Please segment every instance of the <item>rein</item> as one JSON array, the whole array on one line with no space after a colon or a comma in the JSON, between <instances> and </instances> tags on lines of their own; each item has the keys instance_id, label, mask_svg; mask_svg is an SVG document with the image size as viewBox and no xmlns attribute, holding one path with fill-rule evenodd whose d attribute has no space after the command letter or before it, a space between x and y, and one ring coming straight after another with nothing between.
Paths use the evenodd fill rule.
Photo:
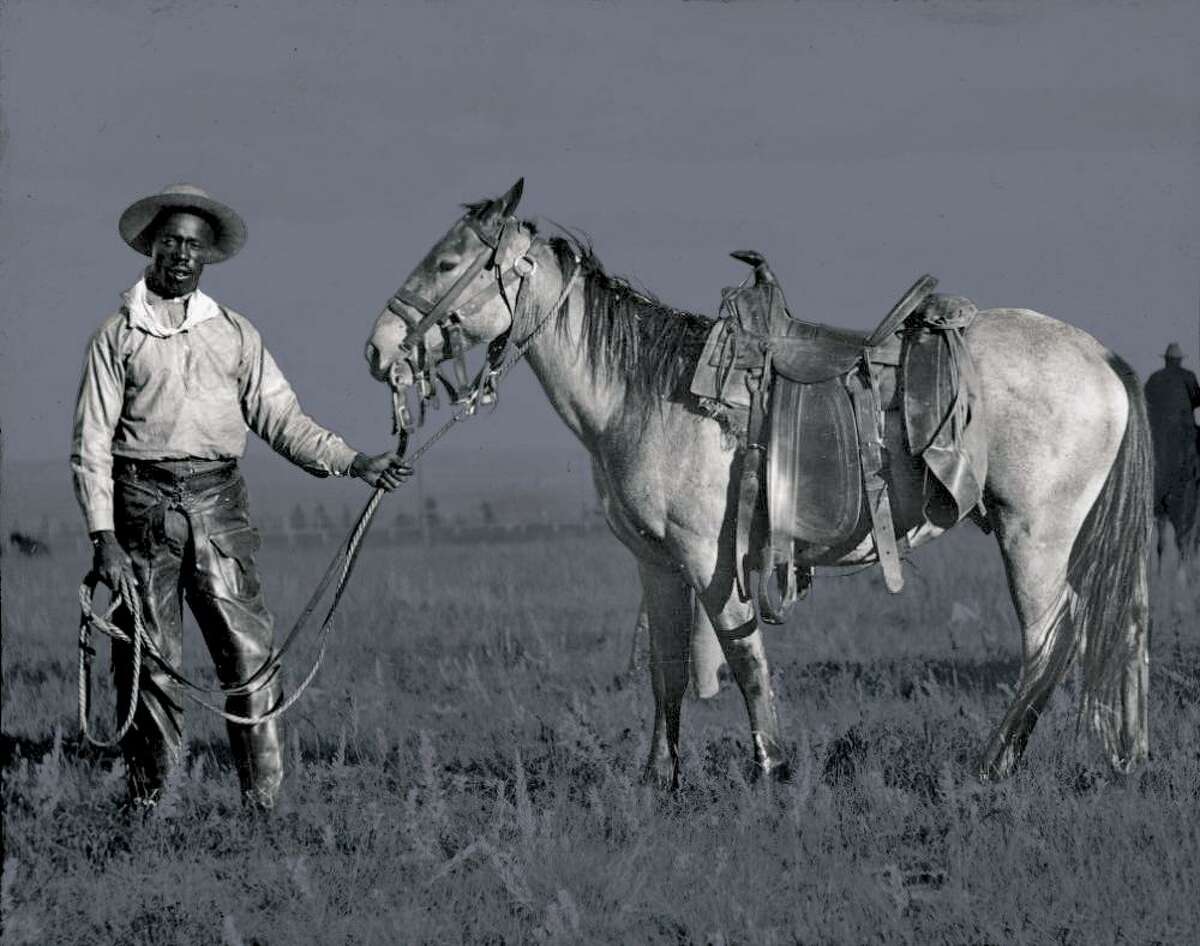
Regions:
<instances>
[{"instance_id":1,"label":"rein","mask_svg":"<svg viewBox=\"0 0 1200 946\"><path fill-rule=\"evenodd\" d=\"M342 542L312 595L275 655L245 681L221 687L202 687L185 678L163 657L145 631L137 591L127 579L114 594L112 604L103 616L96 614L92 601L100 578L91 572L79 588L80 607L78 720L83 739L101 748L116 747L132 726L139 700L141 667L145 655L158 664L192 702L236 724L251 726L269 721L291 708L315 678L324 658L335 614L358 559L358 554L385 490L376 486L347 537ZM459 401L465 405L453 415L412 454L407 463L412 467L455 425L477 413L480 403L494 402L498 384L525 355L533 342L568 299L580 275L581 265L578 257L555 303L543 314L527 337L512 347L513 355L506 362L515 311L499 274L493 291L498 291L510 313L510 326L489 345L488 359L468 394ZM90 639L95 629L116 641L132 645L133 679L126 716L111 739L103 742L92 734L88 723L91 698L91 665L95 652ZM282 672L282 658L297 639L337 574L338 578L332 601L318 632L318 652L308 673L293 693L262 714L250 717L232 714L195 694L249 695L264 689ZM537 266L528 256L534 243L510 270L516 273L521 287ZM133 634L126 633L111 620L122 604L133 618ZM408 428L400 425L396 417L400 438L398 453L403 457L407 446ZM449 292L429 313L448 310L454 300ZM458 290L465 280L459 279L451 291ZM483 295L483 291L467 302L469 306Z\"/></svg>"}]
</instances>

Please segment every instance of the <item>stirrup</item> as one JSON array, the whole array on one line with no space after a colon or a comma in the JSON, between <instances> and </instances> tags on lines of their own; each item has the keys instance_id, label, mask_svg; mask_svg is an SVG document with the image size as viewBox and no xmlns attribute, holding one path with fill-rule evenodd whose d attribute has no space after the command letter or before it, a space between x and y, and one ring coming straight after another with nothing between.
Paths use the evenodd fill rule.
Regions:
<instances>
[{"instance_id":1,"label":"stirrup","mask_svg":"<svg viewBox=\"0 0 1200 946\"><path fill-rule=\"evenodd\" d=\"M788 614L795 603L806 595L811 584L811 571L790 561L775 561L767 559L760 569L758 592L759 613L765 623L780 625L784 623ZM772 584L779 585L779 601L773 600Z\"/></svg>"}]
</instances>

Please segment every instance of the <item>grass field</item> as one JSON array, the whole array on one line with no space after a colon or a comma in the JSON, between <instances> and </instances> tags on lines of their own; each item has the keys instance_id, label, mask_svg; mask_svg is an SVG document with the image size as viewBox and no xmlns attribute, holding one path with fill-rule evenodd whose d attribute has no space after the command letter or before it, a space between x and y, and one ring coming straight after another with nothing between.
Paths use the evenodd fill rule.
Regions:
<instances>
[{"instance_id":1,"label":"grass field","mask_svg":"<svg viewBox=\"0 0 1200 946\"><path fill-rule=\"evenodd\" d=\"M797 771L791 785L748 784L746 719L735 687L684 708L685 785L671 796L637 783L648 744L651 697L645 671L627 671L637 592L630 556L608 537L529 545L368 550L348 596L330 655L316 683L285 721L288 769L282 811L268 821L241 812L222 723L189 709L190 760L162 806L147 820L119 816L123 765L111 755L79 753L75 732L75 590L84 561L4 559L3 794L6 841L2 897L5 944L146 944L639 943L1186 944L1200 942L1200 709L1197 573L1156 583L1151 702L1152 762L1133 778L1111 776L1094 741L1075 738L1073 687L1060 688L1017 777L997 787L973 779L974 761L1016 681L1018 640L995 546L982 535L964 531L920 551L904 595L888 597L874 572L821 580L787 627L767 630L777 693ZM269 598L287 628L332 550L297 555L263 552ZM194 627L187 636L188 669L201 675L208 661ZM293 681L306 669L306 656L292 660Z\"/></svg>"}]
</instances>

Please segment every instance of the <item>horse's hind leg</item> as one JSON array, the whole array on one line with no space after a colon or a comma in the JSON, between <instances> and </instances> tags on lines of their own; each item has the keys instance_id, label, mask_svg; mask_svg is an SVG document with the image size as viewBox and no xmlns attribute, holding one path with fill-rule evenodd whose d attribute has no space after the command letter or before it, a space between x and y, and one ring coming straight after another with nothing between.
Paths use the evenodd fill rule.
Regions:
<instances>
[{"instance_id":1,"label":"horse's hind leg","mask_svg":"<svg viewBox=\"0 0 1200 946\"><path fill-rule=\"evenodd\" d=\"M662 786L677 786L679 776L679 742L681 706L689 680L690 638L692 624L691 591L678 574L642 564L643 601L649 620L650 642L650 672L655 704L655 716L649 756L644 772L644 781Z\"/></svg>"},{"instance_id":2,"label":"horse's hind leg","mask_svg":"<svg viewBox=\"0 0 1200 946\"><path fill-rule=\"evenodd\" d=\"M1038 719L1055 687L1066 673L1074 653L1076 637L1070 612L1070 591L1066 579L1071 546L1080 525L1075 516L1059 517L1053 522L1032 522L1000 510L997 529L1011 593L1023 634L1023 664L1017 692L1000 725L991 738L979 764L979 777L985 781L1008 777L1019 762Z\"/></svg>"}]
</instances>

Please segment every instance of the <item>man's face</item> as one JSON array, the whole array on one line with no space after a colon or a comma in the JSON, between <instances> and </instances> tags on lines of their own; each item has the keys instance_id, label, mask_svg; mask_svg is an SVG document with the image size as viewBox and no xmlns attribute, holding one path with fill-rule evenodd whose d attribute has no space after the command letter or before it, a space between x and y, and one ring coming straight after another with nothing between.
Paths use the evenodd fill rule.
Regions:
<instances>
[{"instance_id":1,"label":"man's face","mask_svg":"<svg viewBox=\"0 0 1200 946\"><path fill-rule=\"evenodd\" d=\"M214 242L214 235L211 225L203 218L192 213L176 212L166 217L158 227L152 246L151 288L160 295L169 298L187 294L196 288Z\"/></svg>"}]
</instances>

